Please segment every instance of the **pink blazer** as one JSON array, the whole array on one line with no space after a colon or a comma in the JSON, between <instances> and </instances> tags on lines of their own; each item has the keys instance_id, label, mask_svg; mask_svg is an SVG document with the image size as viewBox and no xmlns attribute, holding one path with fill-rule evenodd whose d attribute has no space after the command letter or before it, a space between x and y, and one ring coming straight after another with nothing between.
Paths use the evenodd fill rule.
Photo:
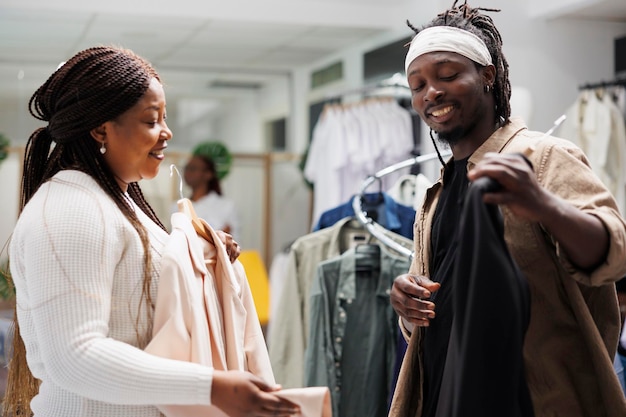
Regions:
<instances>
[{"instance_id":1,"label":"pink blazer","mask_svg":"<svg viewBox=\"0 0 626 417\"><path fill-rule=\"evenodd\" d=\"M172 232L162 254L161 271L155 308L153 338L145 350L154 355L206 365L218 370L237 370L248 371L260 377L270 384L275 382L266 346L244 269L239 261L231 264L225 248L213 229L205 224L215 243L210 243L198 236L189 218L184 213L174 213L171 218ZM158 407L167 417L216 416L225 416L216 406L167 405Z\"/></svg>"},{"instance_id":2,"label":"pink blazer","mask_svg":"<svg viewBox=\"0 0 626 417\"><path fill-rule=\"evenodd\" d=\"M152 354L173 359L197 363L219 370L238 370L251 372L271 385L275 383L267 349L244 268L238 260L231 264L226 249L213 229L202 220L213 241L209 242L197 235L189 217L182 213L174 213L171 218L172 230L169 240L163 250L153 329L153 338L145 350ZM287 398L301 407L301 416L312 417L331 417L330 397L328 387L311 387L278 391L277 395ZM196 417L200 416L221 417L227 416L218 407L204 405L158 405L159 410L167 417Z\"/></svg>"}]
</instances>

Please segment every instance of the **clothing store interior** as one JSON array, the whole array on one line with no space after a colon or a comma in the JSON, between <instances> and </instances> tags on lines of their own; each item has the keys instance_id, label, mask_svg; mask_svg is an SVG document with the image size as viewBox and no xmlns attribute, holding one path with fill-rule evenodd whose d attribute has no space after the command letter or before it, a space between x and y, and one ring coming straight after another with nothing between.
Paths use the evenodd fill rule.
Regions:
<instances>
[{"instance_id":1,"label":"clothing store interior","mask_svg":"<svg viewBox=\"0 0 626 417\"><path fill-rule=\"evenodd\" d=\"M452 0L268 0L147 2L143 1L3 0L0 4L0 238L0 261L7 270L7 243L18 217L20 183L26 140L42 124L28 113L28 99L56 68L77 51L95 45L126 46L150 61L159 72L167 98L167 123L173 133L157 178L140 182L141 189L163 223L168 225L177 201L192 195L181 174L195 149L207 142L218 143L222 198L232 204L224 215L236 213L233 235L241 248L240 262L244 266L277 381L285 387L303 387L307 381L327 384L331 392L342 391L342 402L359 401L365 391L370 408L387 411L403 352L397 317L389 304L376 304L376 296L387 299L393 277L407 272L412 258L413 223L427 190L440 175L441 166L427 127L412 108L404 61L413 32L406 22L419 26L450 6ZM500 31L510 68L512 116L520 116L531 130L547 132L563 114L567 116L553 135L573 140L589 155L590 163L614 195L623 215L626 211L626 6L624 0L474 0L472 6L502 10L490 14ZM320 300L317 268L322 262L341 261L342 253L353 247L356 253L352 276L371 276L370 285L359 284L358 290L368 292L369 300L357 295L338 295L329 292L356 291L343 281L340 288L326 288L328 299ZM350 389L337 378L311 378L328 366L324 352L330 340L355 356L343 364L361 369L345 369L355 385ZM1 283L0 343L7 339L15 300L3 274ZM381 251L394 260L393 267L381 268ZM359 311L362 318L347 321L339 316ZM2 342L0 361L6 365L9 353ZM624 287L622 312L626 311L626 284ZM377 282L388 282L383 291ZM370 330L379 336L366 338ZM446 160L448 149L440 148Z\"/></svg>"}]
</instances>

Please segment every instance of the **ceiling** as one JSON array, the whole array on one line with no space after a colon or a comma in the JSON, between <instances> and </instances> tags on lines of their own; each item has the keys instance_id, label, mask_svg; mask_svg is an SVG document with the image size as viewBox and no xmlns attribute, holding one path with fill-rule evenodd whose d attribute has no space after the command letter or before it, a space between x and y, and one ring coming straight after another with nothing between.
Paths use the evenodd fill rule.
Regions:
<instances>
[{"instance_id":1,"label":"ceiling","mask_svg":"<svg viewBox=\"0 0 626 417\"><path fill-rule=\"evenodd\" d=\"M291 70L312 64L339 51L386 32L402 28L405 20L416 8L438 10L443 1L429 0L180 0L166 2L155 0L111 0L95 2L86 0L0 0L0 108L9 101L24 100L53 72L57 65L81 49L98 44L118 44L132 49L152 62L168 84L168 96L177 95L195 97L218 96L232 93L234 82L243 88L285 78ZM528 0L541 17L567 16L626 21L626 0ZM210 87L218 83L223 87Z\"/></svg>"},{"instance_id":2,"label":"ceiling","mask_svg":"<svg viewBox=\"0 0 626 417\"><path fill-rule=\"evenodd\" d=\"M255 0L232 0L228 2L181 0L168 2L166 6L155 8L154 2L109 0L96 6L82 0L28 1L1 0L0 5L0 99L14 97L23 91L32 92L51 74L60 62L66 60L77 51L97 44L116 44L132 49L152 62L168 85L168 95L186 95L197 96L229 94L232 89L256 86L286 76L292 69L305 66L389 29L403 21L393 17L393 7L402 5L405 0L385 0L385 4L376 0L289 0L275 1ZM337 14L347 16L340 19Z\"/></svg>"},{"instance_id":3,"label":"ceiling","mask_svg":"<svg viewBox=\"0 0 626 417\"><path fill-rule=\"evenodd\" d=\"M617 22L626 22L626 0L531 0L532 5L531 8L534 9L534 15L538 17L551 18L557 18L561 17L570 18L577 18Z\"/></svg>"}]
</instances>

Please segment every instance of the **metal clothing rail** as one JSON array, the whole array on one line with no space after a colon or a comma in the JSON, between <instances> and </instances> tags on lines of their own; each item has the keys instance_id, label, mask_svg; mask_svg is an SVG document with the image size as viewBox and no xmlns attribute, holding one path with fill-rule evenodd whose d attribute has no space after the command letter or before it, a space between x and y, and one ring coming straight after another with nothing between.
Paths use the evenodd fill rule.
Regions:
<instances>
[{"instance_id":1,"label":"metal clothing rail","mask_svg":"<svg viewBox=\"0 0 626 417\"><path fill-rule=\"evenodd\" d=\"M360 193L353 198L352 203L353 208L356 218L366 229L371 234L386 246L407 257L412 260L415 253L387 236L385 228L368 217L366 212L362 209L362 200L368 187L381 178L393 172L438 158L437 153L430 153L405 160L382 169L374 174L367 177L362 184ZM444 153L441 157L446 157L451 155L451 153Z\"/></svg>"},{"instance_id":2,"label":"metal clothing rail","mask_svg":"<svg viewBox=\"0 0 626 417\"><path fill-rule=\"evenodd\" d=\"M587 83L579 86L579 90L602 88L616 86L626 86L626 77L622 78L618 78L613 80L602 81L593 83Z\"/></svg>"},{"instance_id":3,"label":"metal clothing rail","mask_svg":"<svg viewBox=\"0 0 626 417\"><path fill-rule=\"evenodd\" d=\"M325 96L325 100L337 100L349 95L378 93L387 93L388 96L396 96L400 95L410 97L410 89L406 77L401 74L397 73L388 78L375 83L366 85L352 89L345 90Z\"/></svg>"}]
</instances>

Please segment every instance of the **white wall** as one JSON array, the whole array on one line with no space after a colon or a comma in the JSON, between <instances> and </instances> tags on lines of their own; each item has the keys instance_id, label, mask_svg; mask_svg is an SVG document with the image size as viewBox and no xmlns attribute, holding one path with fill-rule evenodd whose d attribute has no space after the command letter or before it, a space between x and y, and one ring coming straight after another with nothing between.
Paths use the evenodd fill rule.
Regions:
<instances>
[{"instance_id":1,"label":"white wall","mask_svg":"<svg viewBox=\"0 0 626 417\"><path fill-rule=\"evenodd\" d=\"M17 218L19 202L19 187L22 161L21 160L22 156L21 152L10 152L7 158L0 163L0 192L1 197L0 200L0 265L8 258L7 247L6 247L15 222Z\"/></svg>"},{"instance_id":2,"label":"white wall","mask_svg":"<svg viewBox=\"0 0 626 417\"><path fill-rule=\"evenodd\" d=\"M580 8L590 6L599 1L597 0L529 0L529 10L531 16L539 17L544 16L552 16L579 9Z\"/></svg>"},{"instance_id":3,"label":"white wall","mask_svg":"<svg viewBox=\"0 0 626 417\"><path fill-rule=\"evenodd\" d=\"M291 77L287 75L284 76L286 77L277 79L269 83L260 91L258 101L258 110L260 113L260 117L265 121L277 119L288 116L290 111L290 104L291 104L289 92L290 93Z\"/></svg>"},{"instance_id":4,"label":"white wall","mask_svg":"<svg viewBox=\"0 0 626 417\"><path fill-rule=\"evenodd\" d=\"M249 152L256 153L265 151L262 124L262 120L260 116L258 95L251 94L247 97L242 97L232 100L228 100L223 103L220 111L218 117L217 137L215 139L224 142L231 152Z\"/></svg>"},{"instance_id":5,"label":"white wall","mask_svg":"<svg viewBox=\"0 0 626 417\"><path fill-rule=\"evenodd\" d=\"M219 100L212 98L181 98L174 100L168 100L167 110L168 114L168 125L173 132L173 138L169 141L168 146L174 149L186 151L190 151L195 144L202 141L210 140L215 138L217 129L215 117L214 115L219 108L221 104Z\"/></svg>"},{"instance_id":6,"label":"white wall","mask_svg":"<svg viewBox=\"0 0 626 417\"><path fill-rule=\"evenodd\" d=\"M25 144L30 134L36 129L45 125L44 123L32 117L28 111L28 105L27 100L20 101L12 103L8 103L0 105L0 132L10 139L12 144Z\"/></svg>"}]
</instances>

